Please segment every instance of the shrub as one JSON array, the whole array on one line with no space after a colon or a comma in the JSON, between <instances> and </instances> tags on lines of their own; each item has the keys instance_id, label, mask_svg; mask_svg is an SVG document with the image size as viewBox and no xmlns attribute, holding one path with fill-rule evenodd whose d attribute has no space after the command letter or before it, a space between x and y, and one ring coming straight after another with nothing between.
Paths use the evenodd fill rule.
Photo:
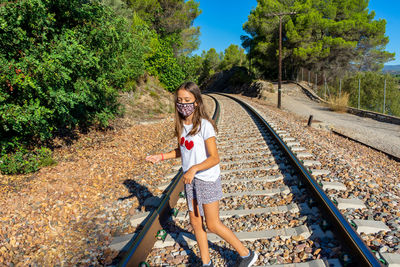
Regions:
<instances>
[{"instance_id":1,"label":"shrub","mask_svg":"<svg viewBox=\"0 0 400 267\"><path fill-rule=\"evenodd\" d=\"M182 68L178 63L178 59L174 56L171 44L171 40L164 40L160 39L155 51L146 61L146 69L151 75L158 76L161 83L163 83L168 91L175 91L178 86L183 82L185 78L185 74Z\"/></svg>"},{"instance_id":2,"label":"shrub","mask_svg":"<svg viewBox=\"0 0 400 267\"><path fill-rule=\"evenodd\" d=\"M382 112L384 97L384 85L386 79L386 92L385 113L391 115L400 116L400 92L397 81L389 74L384 74L376 72L358 72L360 73L351 74L343 78L343 91L349 92L349 106L358 108L358 83L360 79L360 108L377 112Z\"/></svg>"},{"instance_id":3,"label":"shrub","mask_svg":"<svg viewBox=\"0 0 400 267\"><path fill-rule=\"evenodd\" d=\"M188 81L192 81L196 83L199 83L199 79L202 69L202 57L197 55L192 55L194 56L180 56L178 59L179 63L182 67L183 72L185 77L184 80Z\"/></svg>"},{"instance_id":4,"label":"shrub","mask_svg":"<svg viewBox=\"0 0 400 267\"><path fill-rule=\"evenodd\" d=\"M128 31L125 20L117 16L108 8L95 1L65 0L54 1L44 0L28 0L11 2L0 6L0 143L2 154L16 152L18 147L29 147L47 143L60 130L70 130L77 126L84 127L97 123L104 126L119 113L118 90L144 73L143 58L146 48L139 38ZM21 151L14 157L21 158Z\"/></svg>"},{"instance_id":5,"label":"shrub","mask_svg":"<svg viewBox=\"0 0 400 267\"><path fill-rule=\"evenodd\" d=\"M252 79L247 70L247 68L243 67L234 67L229 71L232 71L234 74L229 81L230 85L237 86L237 85L250 84L252 80Z\"/></svg>"},{"instance_id":6,"label":"shrub","mask_svg":"<svg viewBox=\"0 0 400 267\"><path fill-rule=\"evenodd\" d=\"M0 170L2 174L24 174L32 172L38 171L41 167L54 165L56 163L52 157L52 153L50 149L43 147L30 151L25 149L21 149L13 153L6 154L1 157L0 162Z\"/></svg>"},{"instance_id":7,"label":"shrub","mask_svg":"<svg viewBox=\"0 0 400 267\"><path fill-rule=\"evenodd\" d=\"M340 96L335 96L330 98L328 102L328 105L331 110L338 112L346 112L347 110L348 103L349 99L349 94L345 92Z\"/></svg>"}]
</instances>

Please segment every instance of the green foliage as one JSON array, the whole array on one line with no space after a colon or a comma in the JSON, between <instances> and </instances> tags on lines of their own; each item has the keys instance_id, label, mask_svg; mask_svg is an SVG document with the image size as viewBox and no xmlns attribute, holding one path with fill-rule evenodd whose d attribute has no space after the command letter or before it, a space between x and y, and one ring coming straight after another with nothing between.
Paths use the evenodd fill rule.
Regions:
<instances>
[{"instance_id":1,"label":"green foliage","mask_svg":"<svg viewBox=\"0 0 400 267\"><path fill-rule=\"evenodd\" d=\"M400 83L400 74L391 74L392 78L393 76L399 85Z\"/></svg>"},{"instance_id":2,"label":"green foliage","mask_svg":"<svg viewBox=\"0 0 400 267\"><path fill-rule=\"evenodd\" d=\"M202 59L201 64L201 68L199 71L199 83L201 84L206 81L212 76L216 73L220 71L226 71L231 69L235 67L243 67L248 64L246 56L243 49L236 45L231 44L225 51L218 54L214 48L209 49L207 52L203 51L201 57ZM245 82L247 79L248 74L247 73L242 77L239 76L232 80L234 84Z\"/></svg>"},{"instance_id":3,"label":"green foliage","mask_svg":"<svg viewBox=\"0 0 400 267\"><path fill-rule=\"evenodd\" d=\"M192 0L185 1L183 0L128 0L130 7L136 12L139 17L143 18L148 25L163 37L167 36L173 33L179 32L184 29L188 28L192 25L194 20L201 12L199 9L199 3Z\"/></svg>"},{"instance_id":4,"label":"green foliage","mask_svg":"<svg viewBox=\"0 0 400 267\"><path fill-rule=\"evenodd\" d=\"M182 70L183 70L185 77L184 81L192 81L196 83L200 82L199 81L199 78L201 74L202 68L203 59L202 57L197 55L192 55L194 56L182 56L178 58L179 62L180 65L183 66Z\"/></svg>"},{"instance_id":5,"label":"green foliage","mask_svg":"<svg viewBox=\"0 0 400 267\"><path fill-rule=\"evenodd\" d=\"M244 84L249 84L252 82L252 78L247 69L248 68L242 67L237 67L237 66L232 68L235 72L235 74L231 77L229 81L230 85L235 86L240 86Z\"/></svg>"},{"instance_id":6,"label":"green foliage","mask_svg":"<svg viewBox=\"0 0 400 267\"><path fill-rule=\"evenodd\" d=\"M196 50L199 46L200 42L199 38L200 34L200 27L191 27L183 30L182 29L181 36L181 43L180 47L176 47L178 48L178 54L181 55L188 56L192 51Z\"/></svg>"},{"instance_id":7,"label":"green foliage","mask_svg":"<svg viewBox=\"0 0 400 267\"><path fill-rule=\"evenodd\" d=\"M28 147L49 141L61 129L71 129L77 126L86 127L94 123L104 126L119 112L117 102L118 88L123 88L128 81L136 79L144 73L143 58L147 48L127 30L126 21L116 15L108 8L96 2L74 0L70 1L27 0L10 3L0 7L0 138L2 153L15 151L18 146Z\"/></svg>"},{"instance_id":8,"label":"green foliage","mask_svg":"<svg viewBox=\"0 0 400 267\"><path fill-rule=\"evenodd\" d=\"M228 70L235 66L245 66L246 64L246 56L244 52L244 49L240 48L236 45L231 44L227 49L225 49L223 58L220 64L219 69L224 70Z\"/></svg>"},{"instance_id":9,"label":"green foliage","mask_svg":"<svg viewBox=\"0 0 400 267\"><path fill-rule=\"evenodd\" d=\"M207 52L203 51L202 56L203 60L201 73L199 79L199 83L202 83L213 75L218 69L221 61L221 57L216 51L214 48L210 48Z\"/></svg>"},{"instance_id":10,"label":"green foliage","mask_svg":"<svg viewBox=\"0 0 400 267\"><path fill-rule=\"evenodd\" d=\"M174 55L187 55L189 54L198 47L199 43L198 36L199 38L200 31L198 27L193 27L193 22L201 13L199 7L199 3L193 0L128 0L129 5L135 13L135 15L141 18L150 28L156 32L160 39L164 39L165 40L172 36L178 37L179 41L174 43L170 43L173 49Z\"/></svg>"},{"instance_id":11,"label":"green foliage","mask_svg":"<svg viewBox=\"0 0 400 267\"><path fill-rule=\"evenodd\" d=\"M184 81L185 74L182 68L178 63L177 59L174 55L170 44L170 40L167 41L163 40L159 40L159 41L154 52L151 56L147 58L146 63L146 69L151 75L158 76L161 83L163 83L168 91L175 91L178 86Z\"/></svg>"},{"instance_id":12,"label":"green foliage","mask_svg":"<svg viewBox=\"0 0 400 267\"><path fill-rule=\"evenodd\" d=\"M117 16L125 18L126 22L127 20L126 27L129 29L131 26L132 21L133 17L133 13L131 9L129 9L127 3L123 0L101 0L101 2L102 4L111 8Z\"/></svg>"},{"instance_id":13,"label":"green foliage","mask_svg":"<svg viewBox=\"0 0 400 267\"><path fill-rule=\"evenodd\" d=\"M24 174L37 171L42 167L54 165L56 163L53 159L51 150L42 146L41 148L30 151L23 149L19 150L14 153L7 154L3 155L0 159L0 172L3 174Z\"/></svg>"},{"instance_id":14,"label":"green foliage","mask_svg":"<svg viewBox=\"0 0 400 267\"><path fill-rule=\"evenodd\" d=\"M374 20L374 12L368 12L368 0L315 0L311 1L301 0L259 0L256 8L251 13L248 20L244 26L245 31L251 35L242 37L244 47L248 49L253 65L266 76L276 78L277 71L279 32L279 20L275 15L265 16L277 12L296 11L296 15L287 15L282 18L282 42L283 48L282 52L283 64L290 73L295 74L300 66L317 71L324 71L331 74L341 74L345 71L355 67L359 70L378 70L382 68L384 63L392 59L395 55L384 51L388 39L385 35L385 20Z\"/></svg>"},{"instance_id":15,"label":"green foliage","mask_svg":"<svg viewBox=\"0 0 400 267\"><path fill-rule=\"evenodd\" d=\"M192 1L152 1L132 1L130 4L134 12L132 25L134 34L139 41L146 47L144 57L146 71L151 75L157 76L169 91L173 91L185 80L190 80L197 81L200 67L201 59L195 56L190 56L190 53L197 48L199 43L198 36L200 32L198 27L191 27L192 21L201 13L198 9L198 4ZM159 22L160 18L167 19Z\"/></svg>"},{"instance_id":16,"label":"green foliage","mask_svg":"<svg viewBox=\"0 0 400 267\"><path fill-rule=\"evenodd\" d=\"M350 94L349 105L353 107L358 107L358 83L360 78L360 108L363 109L379 112L383 112L384 87L385 79L386 81L386 94L385 113L396 116L400 116L400 92L398 83L390 74L383 74L376 72L361 72L354 75L350 75L344 78L342 90Z\"/></svg>"},{"instance_id":17,"label":"green foliage","mask_svg":"<svg viewBox=\"0 0 400 267\"><path fill-rule=\"evenodd\" d=\"M117 101L118 90L127 91L135 90L137 81L146 71L158 77L168 91L173 91L185 80L198 80L202 58L189 54L198 47L199 27L192 27L193 21L200 13L199 4L192 0L138 1L108 0L97 1L63 0L25 0L5 3L0 6L0 141L3 173L24 173L36 170L45 163L39 156L44 153L32 148L48 144L56 134L73 130L76 127L84 128L94 124L105 126L121 111Z\"/></svg>"}]
</instances>

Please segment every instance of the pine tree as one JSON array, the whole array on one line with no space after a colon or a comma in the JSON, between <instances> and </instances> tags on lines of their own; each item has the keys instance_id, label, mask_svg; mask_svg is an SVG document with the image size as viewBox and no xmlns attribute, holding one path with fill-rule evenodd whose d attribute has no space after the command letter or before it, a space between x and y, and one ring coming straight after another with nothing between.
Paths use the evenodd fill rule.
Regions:
<instances>
[{"instance_id":1,"label":"pine tree","mask_svg":"<svg viewBox=\"0 0 400 267\"><path fill-rule=\"evenodd\" d=\"M199 79L199 83L201 83L213 75L218 69L221 62L221 56L216 52L215 48L210 48L207 52L203 51L201 57L203 58L202 69L201 74Z\"/></svg>"},{"instance_id":2,"label":"pine tree","mask_svg":"<svg viewBox=\"0 0 400 267\"><path fill-rule=\"evenodd\" d=\"M227 49L225 49L219 69L224 70L228 70L235 66L245 66L246 64L246 56L243 49L236 45L231 44Z\"/></svg>"},{"instance_id":3,"label":"pine tree","mask_svg":"<svg viewBox=\"0 0 400 267\"><path fill-rule=\"evenodd\" d=\"M244 29L250 36L242 37L244 47L249 50L253 66L263 70L264 76L276 77L277 70L276 66L278 51L278 34L279 20L275 17L267 17L266 14L285 11L296 11L296 15L284 16L283 21L283 64L285 69L294 74L299 67L304 67L317 71L323 71L327 73L339 73L344 70L348 70L356 68L362 70L377 70L382 67L383 63L393 59L394 54L384 51L388 39L385 35L385 19L374 20L375 13L368 10L368 0L258 0L258 5L250 14L248 20L244 25Z\"/></svg>"}]
</instances>

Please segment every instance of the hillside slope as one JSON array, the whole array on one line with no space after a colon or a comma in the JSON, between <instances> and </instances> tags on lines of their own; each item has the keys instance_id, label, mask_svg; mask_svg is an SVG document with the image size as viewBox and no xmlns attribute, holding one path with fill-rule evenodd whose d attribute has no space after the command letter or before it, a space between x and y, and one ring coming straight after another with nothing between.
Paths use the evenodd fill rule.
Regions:
<instances>
[{"instance_id":1,"label":"hillside slope","mask_svg":"<svg viewBox=\"0 0 400 267\"><path fill-rule=\"evenodd\" d=\"M138 83L135 90L132 92L121 93L120 98L120 102L123 106L124 110L124 114L122 120L129 125L133 123L144 123L158 120L170 115L174 112L173 94L165 90L165 89L155 77L149 76L144 76Z\"/></svg>"}]
</instances>

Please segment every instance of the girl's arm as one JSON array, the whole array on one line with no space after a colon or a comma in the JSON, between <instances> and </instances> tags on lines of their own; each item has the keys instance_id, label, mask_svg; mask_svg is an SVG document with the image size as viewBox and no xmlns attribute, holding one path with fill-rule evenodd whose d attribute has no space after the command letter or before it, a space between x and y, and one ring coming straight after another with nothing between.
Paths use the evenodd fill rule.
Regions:
<instances>
[{"instance_id":1,"label":"girl's arm","mask_svg":"<svg viewBox=\"0 0 400 267\"><path fill-rule=\"evenodd\" d=\"M177 158L181 156L180 150L179 147L171 151L166 153L162 153L148 156L144 159L147 161L151 161L149 162L155 163L159 162L163 160Z\"/></svg>"},{"instance_id":2,"label":"girl's arm","mask_svg":"<svg viewBox=\"0 0 400 267\"><path fill-rule=\"evenodd\" d=\"M205 141L206 149L209 155L207 159L200 163L192 166L183 176L184 182L186 184L190 184L192 181L195 175L198 171L200 171L208 169L217 165L220 161L216 144L216 139L215 137L211 137L206 140Z\"/></svg>"}]
</instances>

